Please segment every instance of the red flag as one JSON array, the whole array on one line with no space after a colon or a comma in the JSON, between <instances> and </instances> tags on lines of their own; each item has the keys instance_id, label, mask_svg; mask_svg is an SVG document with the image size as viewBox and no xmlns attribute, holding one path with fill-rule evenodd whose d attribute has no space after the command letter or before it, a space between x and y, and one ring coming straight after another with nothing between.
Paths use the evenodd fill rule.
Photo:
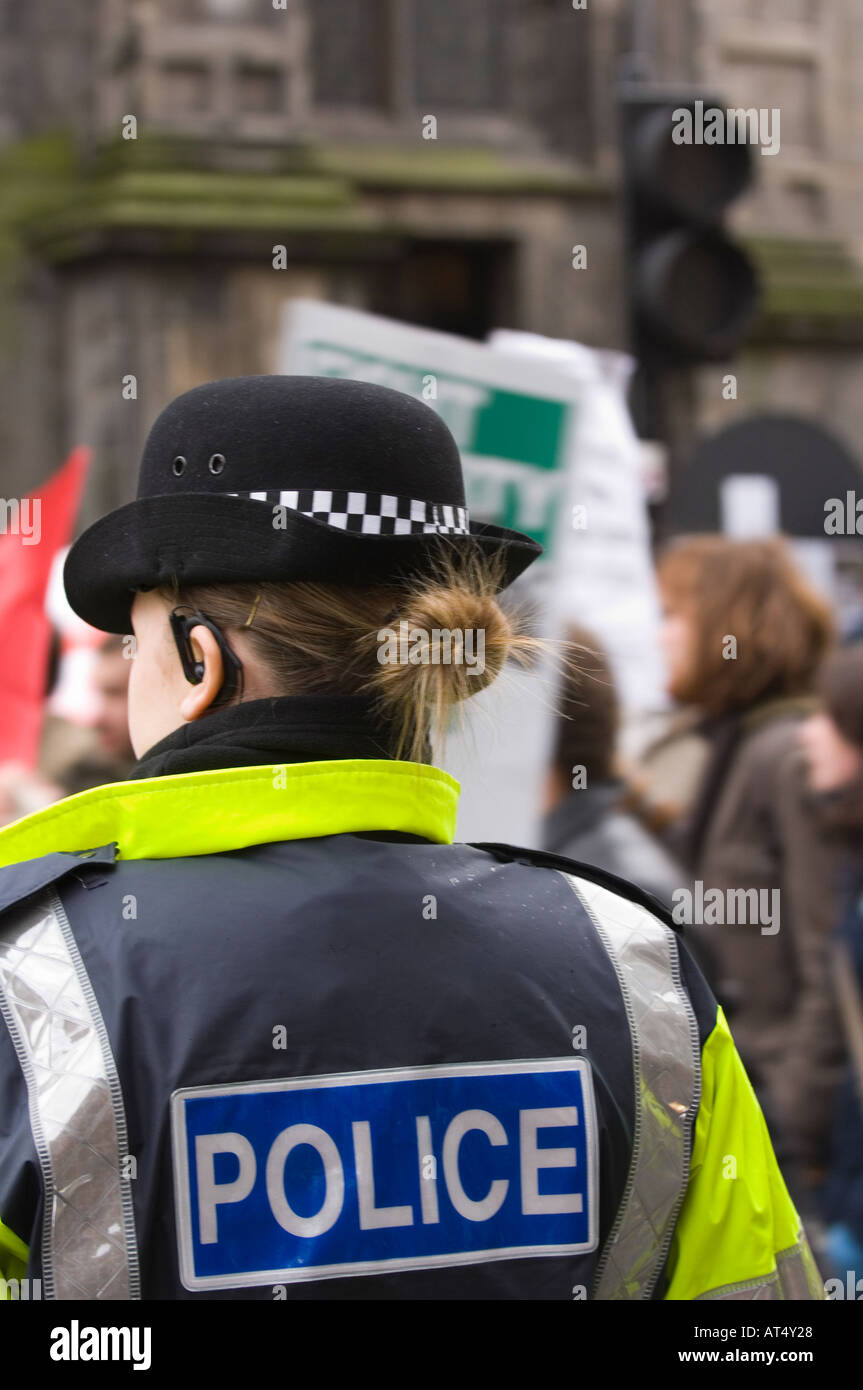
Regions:
<instances>
[{"instance_id":1,"label":"red flag","mask_svg":"<svg viewBox=\"0 0 863 1390\"><path fill-rule=\"evenodd\" d=\"M54 556L70 539L91 456L88 447L75 448L59 471L40 488L21 500L0 499L0 761L13 760L33 768L37 761L43 714L51 631L45 611L45 596Z\"/></svg>"}]
</instances>

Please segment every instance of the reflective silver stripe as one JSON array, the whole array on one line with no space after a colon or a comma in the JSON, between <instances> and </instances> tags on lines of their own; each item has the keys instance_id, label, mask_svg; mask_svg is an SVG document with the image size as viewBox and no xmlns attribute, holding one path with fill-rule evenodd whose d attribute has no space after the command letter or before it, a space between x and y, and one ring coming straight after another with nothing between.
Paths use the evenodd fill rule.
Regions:
<instances>
[{"instance_id":1,"label":"reflective silver stripe","mask_svg":"<svg viewBox=\"0 0 863 1390\"><path fill-rule=\"evenodd\" d=\"M699 1033L689 997L681 982L677 944L673 931L640 906L595 883L563 873L586 908L615 967L629 1024L635 1089L635 1123L632 1158L626 1186L617 1217L598 1264L592 1297L599 1300L649 1300L664 1266L688 1182L692 1131L699 1104L701 1071Z\"/></svg>"},{"instance_id":2,"label":"reflective silver stripe","mask_svg":"<svg viewBox=\"0 0 863 1390\"><path fill-rule=\"evenodd\" d=\"M7 912L0 921L0 1008L6 1021L27 1083L32 1131L41 1166L45 1196L45 1216L42 1241L42 1275L44 1296L57 1299L124 1300L140 1298L137 1250L129 1176L125 1176L127 1149L125 1118L119 1081L102 1017L58 894L52 889Z\"/></svg>"},{"instance_id":3,"label":"reflective silver stripe","mask_svg":"<svg viewBox=\"0 0 863 1390\"><path fill-rule=\"evenodd\" d=\"M824 1285L805 1233L801 1232L797 1245L777 1253L776 1262L784 1299L788 1300L813 1301L826 1299Z\"/></svg>"},{"instance_id":4,"label":"reflective silver stripe","mask_svg":"<svg viewBox=\"0 0 863 1390\"><path fill-rule=\"evenodd\" d=\"M694 1301L781 1301L783 1296L779 1288L779 1275L774 1272L760 1280L729 1285L698 1295Z\"/></svg>"},{"instance_id":5,"label":"reflective silver stripe","mask_svg":"<svg viewBox=\"0 0 863 1390\"><path fill-rule=\"evenodd\" d=\"M806 1235L802 1233L796 1245L776 1254L776 1270L760 1280L720 1287L699 1295L697 1301L823 1301L826 1297L823 1284Z\"/></svg>"}]
</instances>

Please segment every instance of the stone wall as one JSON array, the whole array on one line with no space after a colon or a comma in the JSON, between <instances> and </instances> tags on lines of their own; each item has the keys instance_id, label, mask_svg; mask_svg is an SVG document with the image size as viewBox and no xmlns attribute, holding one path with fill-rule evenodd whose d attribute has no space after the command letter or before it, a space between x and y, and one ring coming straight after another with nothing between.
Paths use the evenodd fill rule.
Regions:
<instances>
[{"instance_id":1,"label":"stone wall","mask_svg":"<svg viewBox=\"0 0 863 1390\"><path fill-rule=\"evenodd\" d=\"M623 0L591 0L584 12L547 0L499 0L492 53L485 0L470 0L470 62L491 64L470 100L447 102L447 73L461 70L440 39L453 0L439 0L424 45L443 68L387 65L376 94L349 84L338 103L338 62L330 62L326 84L313 68L315 45L340 13L335 0L318 8L293 0L285 23L271 10L263 27L241 0L85 0L60 8L46 0L0 0L1 70L18 74L0 93L0 450L5 494L34 486L78 441L93 444L97 457L83 522L131 497L140 446L154 415L175 393L209 378L272 369L280 309L291 295L311 295L373 309L394 304L434 312L434 284L417 296L409 283L427 250L445 246L452 262L461 243L487 271L487 286L467 332L502 324L618 349L626 344L613 78L631 42ZM731 105L781 106L782 152L773 158L755 155L760 182L733 213L740 235L826 248L770 293L773 308L746 352L728 368L702 368L671 386L676 446L753 409L794 409L818 415L860 456L863 419L863 301L859 300L863 163L863 6L853 0L662 0L651 32L655 77L711 84ZM409 0L364 0L394 42L409 19ZM65 125L76 170L57 173L50 133ZM423 97L441 106L437 141L422 140ZM33 163L38 187L59 189L53 201L9 169L16 156ZM117 124L128 111L139 117L139 142L123 146ZM721 379L727 369L739 375L737 400L722 399ZM272 246L289 245L289 271L272 270ZM214 102L194 98L195 63ZM575 245L586 246L587 268L571 267ZM137 379L137 399L122 398L126 375ZM48 152L15 143L44 137ZM214 171L196 183L182 171Z\"/></svg>"}]
</instances>

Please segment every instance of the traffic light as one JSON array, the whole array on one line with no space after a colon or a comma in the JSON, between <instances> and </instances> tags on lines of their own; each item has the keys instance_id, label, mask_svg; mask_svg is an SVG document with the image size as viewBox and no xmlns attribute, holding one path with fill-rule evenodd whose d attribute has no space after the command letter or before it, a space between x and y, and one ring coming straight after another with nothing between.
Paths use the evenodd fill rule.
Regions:
<instances>
[{"instance_id":1,"label":"traffic light","mask_svg":"<svg viewBox=\"0 0 863 1390\"><path fill-rule=\"evenodd\" d=\"M738 142L735 123L704 122L705 113L726 112L719 101L693 95L635 87L621 92L620 105L623 164L623 208L631 329L631 348L642 369L649 372L667 366L728 359L743 341L759 306L757 275L749 257L723 230L722 215L752 180L751 145ZM710 143L718 132L725 134L722 142Z\"/></svg>"}]
</instances>

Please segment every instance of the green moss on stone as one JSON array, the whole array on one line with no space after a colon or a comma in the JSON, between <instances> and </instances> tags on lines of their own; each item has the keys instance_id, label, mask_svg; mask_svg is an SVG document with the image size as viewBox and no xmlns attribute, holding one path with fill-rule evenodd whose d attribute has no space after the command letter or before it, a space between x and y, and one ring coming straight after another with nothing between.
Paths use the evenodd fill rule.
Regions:
<instances>
[{"instance_id":1,"label":"green moss on stone","mask_svg":"<svg viewBox=\"0 0 863 1390\"><path fill-rule=\"evenodd\" d=\"M798 316L847 319L863 317L863 274L841 242L828 241L786 240L774 238L750 238L745 244L761 276L763 294L762 313L771 316Z\"/></svg>"}]
</instances>

